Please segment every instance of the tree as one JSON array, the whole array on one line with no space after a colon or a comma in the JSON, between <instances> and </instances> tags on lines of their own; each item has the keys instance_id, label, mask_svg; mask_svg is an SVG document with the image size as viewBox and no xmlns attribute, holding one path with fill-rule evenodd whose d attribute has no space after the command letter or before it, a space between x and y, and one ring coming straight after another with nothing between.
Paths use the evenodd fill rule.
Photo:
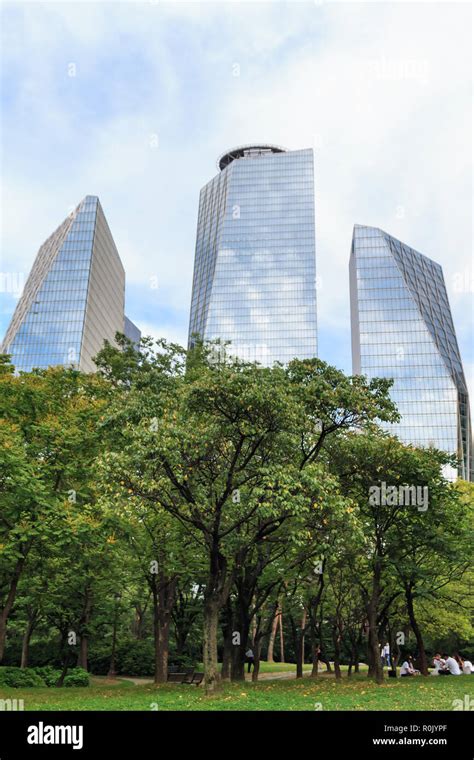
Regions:
<instances>
[{"instance_id":1,"label":"tree","mask_svg":"<svg viewBox=\"0 0 474 760\"><path fill-rule=\"evenodd\" d=\"M123 482L130 493L169 513L189 530L189 537L206 552L208 568L204 584L203 658L208 692L217 682L217 642L219 615L227 604L232 587L236 584L238 621L239 649L234 651L234 677L242 677L243 658L250 622L273 588L273 581L260 593L260 603L254 606L256 585L279 552L278 535L291 531L292 520L300 513L311 510L311 495L304 494L303 471L313 465L330 435L356 425L368 424L376 418L395 419L396 413L388 397L389 381L366 381L362 378L349 378L318 360L292 363L288 369L281 367L265 368L235 360L213 346L198 344L186 358L182 349L159 340L156 352L148 341L143 356L134 358L128 346L124 354L107 346L97 360L100 371L120 390L119 404L108 415L104 424L116 428L121 450L115 452L116 464L124 471Z\"/></svg>"},{"instance_id":2,"label":"tree","mask_svg":"<svg viewBox=\"0 0 474 760\"><path fill-rule=\"evenodd\" d=\"M453 459L441 452L402 445L396 438L373 432L369 434L347 434L332 450L332 467L338 472L344 492L353 499L364 537L360 552L355 561L355 577L364 599L368 623L369 671L379 683L383 680L383 670L380 658L379 628L387 623L390 607L403 591L411 597L412 591L399 583L400 573L414 573L417 562L414 557L423 541L429 555L434 542L430 540L429 531L434 527L427 516L444 513L452 499L452 488L443 477L441 469ZM429 492L431 507L425 509L426 496ZM418 643L422 650L421 634L418 630ZM408 610L413 625L412 611ZM441 553L446 553L446 543Z\"/></svg>"},{"instance_id":3,"label":"tree","mask_svg":"<svg viewBox=\"0 0 474 760\"><path fill-rule=\"evenodd\" d=\"M432 602L439 597L439 592L449 585L453 586L464 577L470 567L473 504L462 498L463 488L447 482L441 475L441 468L446 462L446 457L433 451L424 453L418 459L418 474L428 485L426 509L412 511L410 520L397 525L398 542L393 546L393 562L404 592L407 613L417 644L419 668L423 675L428 675L428 666L422 630L416 612L416 600L425 598Z\"/></svg>"},{"instance_id":4,"label":"tree","mask_svg":"<svg viewBox=\"0 0 474 760\"><path fill-rule=\"evenodd\" d=\"M181 351L161 343L161 351L142 374L138 383L128 391L125 402L134 423L124 423L121 415L121 436L127 440L115 457L122 469L125 487L136 496L169 513L189 530L189 538L205 551L207 564L204 592L203 654L207 689L212 691L217 681L217 639L219 614L225 605L236 576L235 556L243 545L262 540L276 530L288 517L287 500L298 472L292 472L291 417L297 412L287 391L286 375L282 369L268 370L236 361L212 362L204 349L194 353L185 374L180 363ZM246 530L258 512L259 518L252 531ZM293 498L292 509L298 509L298 495ZM141 418L137 425L137 409Z\"/></svg>"},{"instance_id":5,"label":"tree","mask_svg":"<svg viewBox=\"0 0 474 760\"><path fill-rule=\"evenodd\" d=\"M16 375L3 357L0 366L0 415L3 419L0 430L2 441L0 465L0 662L4 651L7 621L15 602L18 585L32 549L40 544L45 548L61 541L62 531L67 529L63 516L65 502L83 502L90 497L94 487L92 465L99 449L101 436L96 424L104 399L101 395L105 384L98 377L83 375L78 371L59 367Z\"/></svg>"},{"instance_id":6,"label":"tree","mask_svg":"<svg viewBox=\"0 0 474 760\"><path fill-rule=\"evenodd\" d=\"M123 475L121 458L109 453L104 459L104 464L101 469L102 482L105 492L101 502L108 506L109 517L114 527L114 534L120 538L126 551L132 577L138 583L145 582L149 590L153 622L155 661L155 684L167 682L170 628L179 588L190 582L189 578L199 573L200 556L190 556L186 535L182 525L161 507L139 496L135 496L124 480L119 480Z\"/></svg>"},{"instance_id":7,"label":"tree","mask_svg":"<svg viewBox=\"0 0 474 760\"><path fill-rule=\"evenodd\" d=\"M45 521L51 511L44 485L37 477L36 469L28 457L21 432L18 427L7 420L0 420L0 496L1 500L0 517L0 663L3 658L5 646L7 623L15 601L19 582L34 541L43 534Z\"/></svg>"}]
</instances>

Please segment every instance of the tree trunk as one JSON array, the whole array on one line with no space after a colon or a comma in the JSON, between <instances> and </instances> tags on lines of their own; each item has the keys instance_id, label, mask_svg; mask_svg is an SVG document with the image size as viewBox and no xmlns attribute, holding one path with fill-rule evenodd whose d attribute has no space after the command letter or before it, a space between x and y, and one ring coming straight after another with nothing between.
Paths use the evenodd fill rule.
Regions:
<instances>
[{"instance_id":1,"label":"tree trunk","mask_svg":"<svg viewBox=\"0 0 474 760\"><path fill-rule=\"evenodd\" d=\"M224 610L222 629L223 639L223 653L221 671L221 680L226 681L230 681L231 677L232 654L233 644L233 612L230 597L226 603Z\"/></svg>"},{"instance_id":2,"label":"tree trunk","mask_svg":"<svg viewBox=\"0 0 474 760\"><path fill-rule=\"evenodd\" d=\"M322 635L322 620L321 620L318 627L319 634L318 657L319 662L324 663L327 672L331 673L332 669L331 664L325 653L325 650Z\"/></svg>"},{"instance_id":3,"label":"tree trunk","mask_svg":"<svg viewBox=\"0 0 474 760\"><path fill-rule=\"evenodd\" d=\"M354 673L359 673L359 657L360 649L362 641L362 628L359 629L357 636L351 637L351 665L350 672L348 672L348 675L352 675L352 668Z\"/></svg>"},{"instance_id":4,"label":"tree trunk","mask_svg":"<svg viewBox=\"0 0 474 760\"><path fill-rule=\"evenodd\" d=\"M21 669L28 668L29 656L29 651L30 641L32 633L32 628L30 622L28 622L23 636L22 643L21 659L20 666Z\"/></svg>"},{"instance_id":5,"label":"tree trunk","mask_svg":"<svg viewBox=\"0 0 474 760\"><path fill-rule=\"evenodd\" d=\"M62 687L69 667L70 659L70 651L67 642L68 633L66 628L65 630L61 630L61 643L60 648L62 656L63 667L59 678L55 685L57 688Z\"/></svg>"},{"instance_id":6,"label":"tree trunk","mask_svg":"<svg viewBox=\"0 0 474 760\"><path fill-rule=\"evenodd\" d=\"M370 592L365 594L365 600L367 617L368 635L368 678L374 678L377 683L381 684L384 680L384 675L381 657L378 622L379 605L381 589L381 561L379 557L376 557L373 568L372 585Z\"/></svg>"},{"instance_id":7,"label":"tree trunk","mask_svg":"<svg viewBox=\"0 0 474 760\"><path fill-rule=\"evenodd\" d=\"M249 646L249 639L255 640L255 632L250 637L250 628L255 629L255 618L251 613L254 585L252 573L241 575L236 578L236 595L235 608L233 612L233 627L240 635L240 645L232 645L232 658L231 675L232 681L245 681L245 672L246 652Z\"/></svg>"},{"instance_id":8,"label":"tree trunk","mask_svg":"<svg viewBox=\"0 0 474 760\"><path fill-rule=\"evenodd\" d=\"M375 594L369 603L368 612L369 629L368 640L369 668L369 677L373 677L377 683L382 683L384 679L384 675L381 660L377 624L377 609L376 607L377 597Z\"/></svg>"},{"instance_id":9,"label":"tree trunk","mask_svg":"<svg viewBox=\"0 0 474 760\"><path fill-rule=\"evenodd\" d=\"M221 670L221 680L226 681L231 681L232 651L232 632L225 634L224 641L223 654Z\"/></svg>"},{"instance_id":10,"label":"tree trunk","mask_svg":"<svg viewBox=\"0 0 474 760\"><path fill-rule=\"evenodd\" d=\"M113 627L112 634L112 639L111 656L108 675L109 678L115 678L117 674L116 669L116 651L117 635L118 613L118 601L116 597L114 613Z\"/></svg>"},{"instance_id":11,"label":"tree trunk","mask_svg":"<svg viewBox=\"0 0 474 760\"><path fill-rule=\"evenodd\" d=\"M167 683L169 648L169 619L162 619L162 615L158 615L154 629L155 659L155 668L154 681L155 685L161 683Z\"/></svg>"},{"instance_id":12,"label":"tree trunk","mask_svg":"<svg viewBox=\"0 0 474 760\"><path fill-rule=\"evenodd\" d=\"M352 672L356 673L358 670L359 648L355 642L351 640L350 663L349 661L348 674L347 672L348 677L352 676Z\"/></svg>"},{"instance_id":13,"label":"tree trunk","mask_svg":"<svg viewBox=\"0 0 474 760\"><path fill-rule=\"evenodd\" d=\"M92 594L89 586L86 586L84 593L84 601L80 624L80 645L77 665L85 670L88 670L88 646L89 636L88 627L90 622L92 607Z\"/></svg>"},{"instance_id":14,"label":"tree trunk","mask_svg":"<svg viewBox=\"0 0 474 760\"><path fill-rule=\"evenodd\" d=\"M317 627L313 617L311 618L310 635L311 642L312 660L312 665L311 678L314 678L318 676L319 664L321 652Z\"/></svg>"},{"instance_id":15,"label":"tree trunk","mask_svg":"<svg viewBox=\"0 0 474 760\"><path fill-rule=\"evenodd\" d=\"M261 638L254 643L254 665L252 675L252 682L258 682L260 664L261 658L261 645L262 643Z\"/></svg>"},{"instance_id":16,"label":"tree trunk","mask_svg":"<svg viewBox=\"0 0 474 760\"><path fill-rule=\"evenodd\" d=\"M306 616L306 610L304 610L303 613L300 626L297 633L296 659L296 678L303 678L304 653L305 638Z\"/></svg>"},{"instance_id":17,"label":"tree trunk","mask_svg":"<svg viewBox=\"0 0 474 760\"><path fill-rule=\"evenodd\" d=\"M88 636L83 634L80 638L80 647L78 661L78 667L85 669L83 670L88 670Z\"/></svg>"},{"instance_id":18,"label":"tree trunk","mask_svg":"<svg viewBox=\"0 0 474 760\"><path fill-rule=\"evenodd\" d=\"M218 667L218 659L217 636L219 612L219 604L217 599L211 597L206 599L204 605L203 644L203 659L205 678L205 688L207 694L214 692L219 680Z\"/></svg>"},{"instance_id":19,"label":"tree trunk","mask_svg":"<svg viewBox=\"0 0 474 760\"><path fill-rule=\"evenodd\" d=\"M5 648L6 638L7 616L2 613L0 616L0 663L2 662L4 654Z\"/></svg>"},{"instance_id":20,"label":"tree trunk","mask_svg":"<svg viewBox=\"0 0 474 760\"><path fill-rule=\"evenodd\" d=\"M272 624L269 640L267 651L267 662L272 663L274 662L274 647L277 631L279 624L280 610L280 606L278 605L273 619Z\"/></svg>"},{"instance_id":21,"label":"tree trunk","mask_svg":"<svg viewBox=\"0 0 474 760\"><path fill-rule=\"evenodd\" d=\"M143 607L139 602L135 604L135 619L132 628L134 635L137 640L143 640L145 637L144 625L145 623L145 617L148 605L148 599L146 603Z\"/></svg>"},{"instance_id":22,"label":"tree trunk","mask_svg":"<svg viewBox=\"0 0 474 760\"><path fill-rule=\"evenodd\" d=\"M28 668L30 642L31 638L35 625L36 619L36 614L33 614L33 616L29 616L27 624L25 630L22 642L21 662L20 667L23 668Z\"/></svg>"},{"instance_id":23,"label":"tree trunk","mask_svg":"<svg viewBox=\"0 0 474 760\"><path fill-rule=\"evenodd\" d=\"M241 614L239 616L239 621L240 645L232 646L232 654L231 675L232 681L245 681L245 671L246 653L248 646L249 638L250 622L247 616L247 610L240 610Z\"/></svg>"},{"instance_id":24,"label":"tree trunk","mask_svg":"<svg viewBox=\"0 0 474 760\"><path fill-rule=\"evenodd\" d=\"M341 680L340 655L340 635L338 627L334 625L333 630L333 634L334 656L334 666L335 676L337 680Z\"/></svg>"},{"instance_id":25,"label":"tree trunk","mask_svg":"<svg viewBox=\"0 0 474 760\"><path fill-rule=\"evenodd\" d=\"M59 678L55 685L56 689L62 687L69 667L69 659L67 655Z\"/></svg>"},{"instance_id":26,"label":"tree trunk","mask_svg":"<svg viewBox=\"0 0 474 760\"><path fill-rule=\"evenodd\" d=\"M160 576L152 575L151 584L153 603L154 654L155 658L154 677L154 684L167 683L168 669L169 647L169 635L171 620L171 615L175 601L177 578L169 578L160 573Z\"/></svg>"},{"instance_id":27,"label":"tree trunk","mask_svg":"<svg viewBox=\"0 0 474 760\"><path fill-rule=\"evenodd\" d=\"M3 614L0 614L0 663L2 662L5 651L5 645L7 637L7 616Z\"/></svg>"},{"instance_id":28,"label":"tree trunk","mask_svg":"<svg viewBox=\"0 0 474 760\"><path fill-rule=\"evenodd\" d=\"M7 624L8 618L12 609L16 596L17 588L20 577L24 567L27 555L31 546L31 540L23 550L23 556L17 560L13 573L5 603L2 609L0 609L0 664L2 663L5 651Z\"/></svg>"},{"instance_id":29,"label":"tree trunk","mask_svg":"<svg viewBox=\"0 0 474 760\"><path fill-rule=\"evenodd\" d=\"M424 643L421 631L418 625L414 611L413 598L413 591L411 586L407 585L405 588L405 594L407 605L407 610L410 624L416 639L418 651L418 655L420 670L423 676L428 676L428 665Z\"/></svg>"},{"instance_id":30,"label":"tree trunk","mask_svg":"<svg viewBox=\"0 0 474 760\"><path fill-rule=\"evenodd\" d=\"M279 624L280 647L280 662L285 664L284 636L283 627L283 611L280 605Z\"/></svg>"},{"instance_id":31,"label":"tree trunk","mask_svg":"<svg viewBox=\"0 0 474 760\"><path fill-rule=\"evenodd\" d=\"M227 601L235 578L234 574L227 571L227 561L224 555L219 551L218 540L214 537L209 558L209 572L204 593L203 644L204 683L206 695L210 695L214 692L219 682L218 661L218 651L217 640L220 611Z\"/></svg>"}]
</instances>

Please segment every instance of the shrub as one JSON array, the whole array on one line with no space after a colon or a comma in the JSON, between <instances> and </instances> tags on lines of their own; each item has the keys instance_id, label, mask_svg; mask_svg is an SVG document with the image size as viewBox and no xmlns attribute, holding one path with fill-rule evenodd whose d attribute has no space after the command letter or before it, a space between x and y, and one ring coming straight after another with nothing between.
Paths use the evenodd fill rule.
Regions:
<instances>
[{"instance_id":1,"label":"shrub","mask_svg":"<svg viewBox=\"0 0 474 760\"><path fill-rule=\"evenodd\" d=\"M115 659L117 672L121 675L140 676L152 676L154 672L154 644L152 639L129 639L119 643ZM110 647L95 647L91 646L89 653L89 668L92 673L98 675L107 675L110 665ZM191 655L177 655L170 651L169 665L181 669L189 668L194 666L198 658Z\"/></svg>"},{"instance_id":2,"label":"shrub","mask_svg":"<svg viewBox=\"0 0 474 760\"><path fill-rule=\"evenodd\" d=\"M42 687L46 686L45 680L37 673L32 669L28 668L22 669L18 667L9 666L5 667L0 667L0 686L15 688Z\"/></svg>"},{"instance_id":3,"label":"shrub","mask_svg":"<svg viewBox=\"0 0 474 760\"><path fill-rule=\"evenodd\" d=\"M148 676L154 674L154 646L152 641L148 640L131 640L120 645L117 655L117 669L119 673L128 675L141 676Z\"/></svg>"},{"instance_id":4,"label":"shrub","mask_svg":"<svg viewBox=\"0 0 474 760\"><path fill-rule=\"evenodd\" d=\"M54 687L61 675L61 671L51 666L42 666L31 669L40 676L48 687Z\"/></svg>"},{"instance_id":5,"label":"shrub","mask_svg":"<svg viewBox=\"0 0 474 760\"><path fill-rule=\"evenodd\" d=\"M0 686L15 688L46 687L54 687L62 672L50 666L43 666L36 668L30 668L22 669L18 667L10 666L0 667ZM74 668L69 671L64 680L64 686L69 687L84 687L89 686L89 674L83 668Z\"/></svg>"},{"instance_id":6,"label":"shrub","mask_svg":"<svg viewBox=\"0 0 474 760\"><path fill-rule=\"evenodd\" d=\"M66 687L85 687L89 686L89 675L87 671L79 667L77 667L68 671L68 672L64 679L63 685Z\"/></svg>"},{"instance_id":7,"label":"shrub","mask_svg":"<svg viewBox=\"0 0 474 760\"><path fill-rule=\"evenodd\" d=\"M110 662L111 658L110 647L90 645L88 657L88 664L90 672L96 675L107 675L110 667Z\"/></svg>"},{"instance_id":8,"label":"shrub","mask_svg":"<svg viewBox=\"0 0 474 760\"><path fill-rule=\"evenodd\" d=\"M170 655L168 667L173 667L179 670L185 670L191 668L196 668L196 662L194 658L190 656L186 655Z\"/></svg>"}]
</instances>

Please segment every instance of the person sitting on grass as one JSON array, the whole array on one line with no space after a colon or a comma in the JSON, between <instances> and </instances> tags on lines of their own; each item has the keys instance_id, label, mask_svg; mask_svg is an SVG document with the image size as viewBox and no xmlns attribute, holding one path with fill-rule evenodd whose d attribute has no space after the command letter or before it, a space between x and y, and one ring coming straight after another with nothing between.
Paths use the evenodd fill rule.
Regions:
<instances>
[{"instance_id":1,"label":"person sitting on grass","mask_svg":"<svg viewBox=\"0 0 474 760\"><path fill-rule=\"evenodd\" d=\"M450 655L445 656L445 662L444 666L439 671L439 675L461 675L461 670L458 663L454 657Z\"/></svg>"},{"instance_id":2,"label":"person sitting on grass","mask_svg":"<svg viewBox=\"0 0 474 760\"><path fill-rule=\"evenodd\" d=\"M455 658L458 663L461 670L463 674L468 675L472 674L474 671L474 669L471 661L462 657L462 655L457 655Z\"/></svg>"},{"instance_id":3,"label":"person sitting on grass","mask_svg":"<svg viewBox=\"0 0 474 760\"><path fill-rule=\"evenodd\" d=\"M433 666L434 670L431 673L431 675L439 675L440 670L444 667L446 661L442 658L440 653L436 653L434 656L433 661Z\"/></svg>"},{"instance_id":4,"label":"person sitting on grass","mask_svg":"<svg viewBox=\"0 0 474 760\"><path fill-rule=\"evenodd\" d=\"M400 676L402 677L419 675L419 671L414 668L413 660L412 656L407 656L406 660L402 664L400 671Z\"/></svg>"}]
</instances>

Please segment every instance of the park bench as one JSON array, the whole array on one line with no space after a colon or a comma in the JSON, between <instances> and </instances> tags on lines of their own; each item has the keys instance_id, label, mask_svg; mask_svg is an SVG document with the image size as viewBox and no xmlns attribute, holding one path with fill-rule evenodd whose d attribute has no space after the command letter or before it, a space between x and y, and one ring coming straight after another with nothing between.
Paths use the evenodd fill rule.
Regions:
<instances>
[{"instance_id":1,"label":"park bench","mask_svg":"<svg viewBox=\"0 0 474 760\"><path fill-rule=\"evenodd\" d=\"M184 676L182 682L184 684L191 684L192 682L193 677L194 673L194 668L189 669L189 668L185 670Z\"/></svg>"},{"instance_id":2,"label":"park bench","mask_svg":"<svg viewBox=\"0 0 474 760\"><path fill-rule=\"evenodd\" d=\"M184 677L185 678L186 673L180 672L174 671L176 672L168 672L167 681L167 682L176 683L182 683Z\"/></svg>"},{"instance_id":3,"label":"park bench","mask_svg":"<svg viewBox=\"0 0 474 760\"><path fill-rule=\"evenodd\" d=\"M205 674L200 672L195 672L193 668L186 669L182 671L177 670L176 666L170 666L168 671L167 682L200 686Z\"/></svg>"}]
</instances>

